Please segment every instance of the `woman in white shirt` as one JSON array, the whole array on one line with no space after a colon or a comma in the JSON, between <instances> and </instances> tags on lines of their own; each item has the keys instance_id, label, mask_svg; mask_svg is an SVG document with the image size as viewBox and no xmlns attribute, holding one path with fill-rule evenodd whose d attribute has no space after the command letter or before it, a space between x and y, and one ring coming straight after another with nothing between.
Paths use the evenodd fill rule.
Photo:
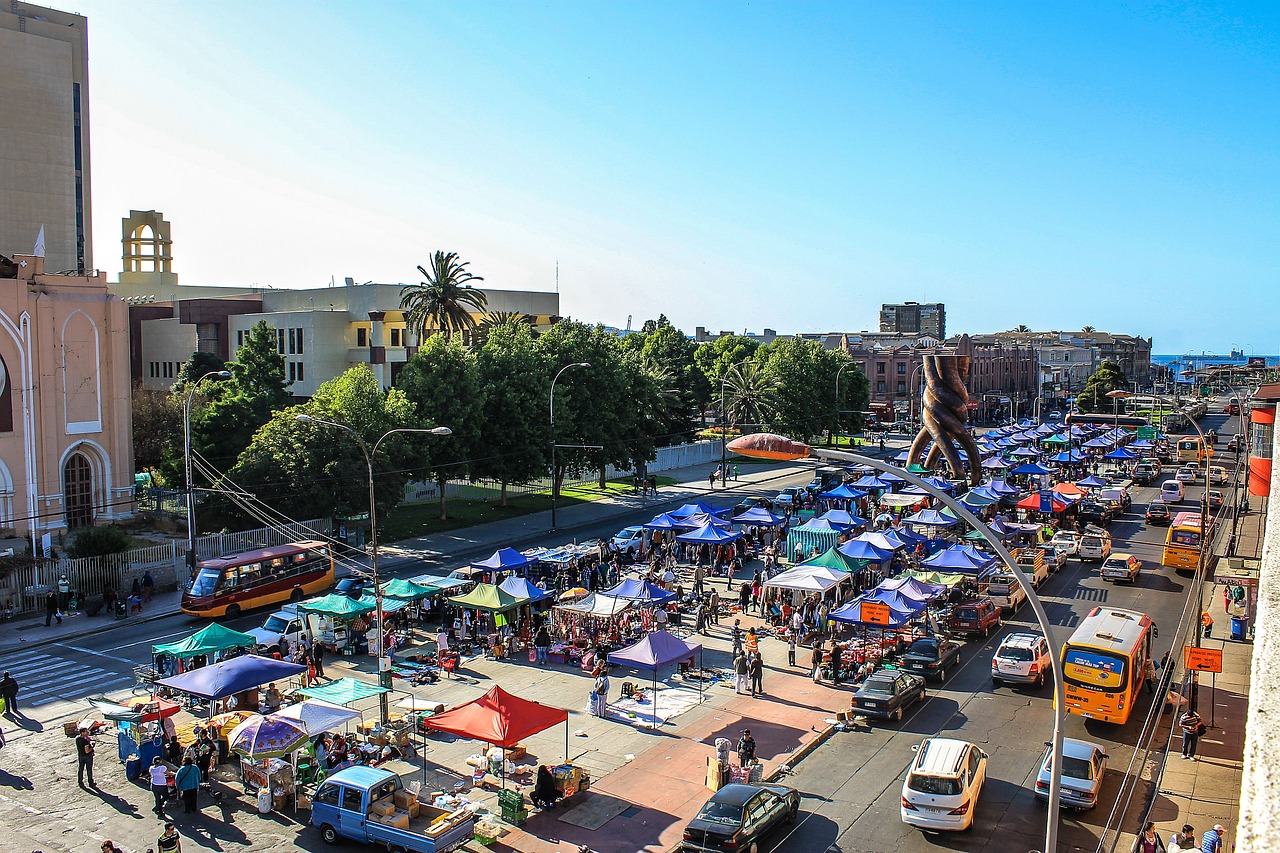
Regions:
<instances>
[{"instance_id":1,"label":"woman in white shirt","mask_svg":"<svg viewBox=\"0 0 1280 853\"><path fill-rule=\"evenodd\" d=\"M157 816L163 815L163 805L167 801L169 794L167 775L168 769L162 762L160 758L156 756L149 770L150 783L155 803L153 810Z\"/></svg>"}]
</instances>

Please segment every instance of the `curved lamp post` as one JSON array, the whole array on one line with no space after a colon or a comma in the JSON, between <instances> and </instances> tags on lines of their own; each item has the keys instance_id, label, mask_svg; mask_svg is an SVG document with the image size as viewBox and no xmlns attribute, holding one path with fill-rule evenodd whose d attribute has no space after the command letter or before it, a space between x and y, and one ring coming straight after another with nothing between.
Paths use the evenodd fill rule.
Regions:
<instances>
[{"instance_id":1,"label":"curved lamp post","mask_svg":"<svg viewBox=\"0 0 1280 853\"><path fill-rule=\"evenodd\" d=\"M810 457L857 464L895 475L923 490L940 501L976 530L980 532L1015 578L1027 596L1039 626L1047 640L1051 637L1047 615L1030 580L995 534L962 503L910 471L873 458L850 452L814 448L792 441L796 451L790 458L797 459ZM1058 656L1051 656L1051 667L1055 692L1053 737L1051 744L1051 774L1045 837L1045 852L1056 852L1060 804L1063 728L1065 716L1063 669ZM745 436L736 441L735 453L750 456L752 440L761 436ZM770 453L768 458L781 458L775 453Z\"/></svg>"},{"instance_id":2,"label":"curved lamp post","mask_svg":"<svg viewBox=\"0 0 1280 853\"><path fill-rule=\"evenodd\" d=\"M838 447L838 436L841 432L840 385L840 380L841 376L846 369L855 364L851 359L841 366L838 370L835 379L835 410L834 412L835 434L833 434L831 444Z\"/></svg>"},{"instance_id":3,"label":"curved lamp post","mask_svg":"<svg viewBox=\"0 0 1280 853\"><path fill-rule=\"evenodd\" d=\"M209 371L192 383L184 401L183 413L184 417L184 472L186 483L186 500L188 531L188 554L187 558L189 574L193 576L198 562L196 554L196 540L194 513L194 492L191 453L191 429L190 418L193 399L198 386L205 380L210 378L229 379L232 375L228 370Z\"/></svg>"},{"instance_id":4,"label":"curved lamp post","mask_svg":"<svg viewBox=\"0 0 1280 853\"><path fill-rule=\"evenodd\" d=\"M568 364L561 368L552 380L549 397L549 421L551 440L550 444L552 481L551 486L551 530L556 530L556 503L558 495L558 481L556 465L556 452L557 446L555 434L554 407L554 394L556 382L564 372L572 368L590 368L591 364L586 362Z\"/></svg>"},{"instance_id":5,"label":"curved lamp post","mask_svg":"<svg viewBox=\"0 0 1280 853\"><path fill-rule=\"evenodd\" d=\"M376 654L381 669L383 656L384 628L383 601L379 573L379 558L373 464L372 460L382 442L391 435L406 433L428 434L438 436L447 436L453 434L449 427L439 427L428 429L402 428L393 429L385 433L376 440L371 449L359 433L349 426L300 413L295 419L299 422L319 424L343 430L352 436L365 457L367 468L372 553L371 562L371 574L376 604ZM381 718L385 723L388 713L386 692L380 695Z\"/></svg>"}]
</instances>

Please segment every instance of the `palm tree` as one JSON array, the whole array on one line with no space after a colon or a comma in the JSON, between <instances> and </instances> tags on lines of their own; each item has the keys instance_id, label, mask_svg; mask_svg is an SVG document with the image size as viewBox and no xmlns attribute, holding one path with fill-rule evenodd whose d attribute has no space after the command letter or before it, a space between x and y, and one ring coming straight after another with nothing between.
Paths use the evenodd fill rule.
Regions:
<instances>
[{"instance_id":1,"label":"palm tree","mask_svg":"<svg viewBox=\"0 0 1280 853\"><path fill-rule=\"evenodd\" d=\"M1027 325L1021 324L1015 327L1014 331L1018 333L1025 333L1030 331L1030 329Z\"/></svg>"},{"instance_id":2,"label":"palm tree","mask_svg":"<svg viewBox=\"0 0 1280 853\"><path fill-rule=\"evenodd\" d=\"M1089 325L1085 325L1087 326L1082 327L1081 331L1086 334L1090 334L1096 331L1095 327Z\"/></svg>"},{"instance_id":3,"label":"palm tree","mask_svg":"<svg viewBox=\"0 0 1280 853\"><path fill-rule=\"evenodd\" d=\"M757 425L765 424L774 413L779 385L776 378L757 362L749 360L730 367L725 373L722 380L726 423L731 427L740 424Z\"/></svg>"},{"instance_id":4,"label":"palm tree","mask_svg":"<svg viewBox=\"0 0 1280 853\"><path fill-rule=\"evenodd\" d=\"M466 270L469 263L460 261L457 253L436 251L432 257L430 272L420 264L417 268L425 279L421 284L402 287L400 308L405 311L406 328L424 338L429 332L443 331L449 341L454 331L469 333L476 325L472 310L481 311L487 306L487 295L482 291L473 289L470 283L484 280Z\"/></svg>"},{"instance_id":5,"label":"palm tree","mask_svg":"<svg viewBox=\"0 0 1280 853\"><path fill-rule=\"evenodd\" d=\"M514 311L488 312L475 329L474 335L477 345L482 344L493 330L500 327L526 326L532 328L535 324L535 317L526 313Z\"/></svg>"}]
</instances>

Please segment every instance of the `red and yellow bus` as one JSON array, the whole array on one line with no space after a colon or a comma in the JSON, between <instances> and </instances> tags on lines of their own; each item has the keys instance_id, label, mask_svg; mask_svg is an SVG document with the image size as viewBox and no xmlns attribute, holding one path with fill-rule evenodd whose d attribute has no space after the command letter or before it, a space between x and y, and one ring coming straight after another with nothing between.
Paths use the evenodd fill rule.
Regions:
<instances>
[{"instance_id":1,"label":"red and yellow bus","mask_svg":"<svg viewBox=\"0 0 1280 853\"><path fill-rule=\"evenodd\" d=\"M182 595L181 609L188 614L202 617L235 616L244 611L287 601L296 601L329 588L334 582L334 563L330 546L322 541L306 540L203 561Z\"/></svg>"},{"instance_id":2,"label":"red and yellow bus","mask_svg":"<svg viewBox=\"0 0 1280 853\"><path fill-rule=\"evenodd\" d=\"M1211 530L1212 518L1208 520L1208 526L1202 531L1202 519L1201 512L1178 512L1173 518L1168 529L1162 556L1162 565L1176 569L1195 570L1199 564L1202 541L1202 533L1207 534Z\"/></svg>"},{"instance_id":3,"label":"red and yellow bus","mask_svg":"<svg viewBox=\"0 0 1280 853\"><path fill-rule=\"evenodd\" d=\"M1144 685L1147 666L1151 659L1154 622L1144 613L1116 608L1095 608L1082 621L1063 648L1062 661L1065 686L1065 711L1069 713L1109 723L1123 724L1127 721Z\"/></svg>"}]
</instances>

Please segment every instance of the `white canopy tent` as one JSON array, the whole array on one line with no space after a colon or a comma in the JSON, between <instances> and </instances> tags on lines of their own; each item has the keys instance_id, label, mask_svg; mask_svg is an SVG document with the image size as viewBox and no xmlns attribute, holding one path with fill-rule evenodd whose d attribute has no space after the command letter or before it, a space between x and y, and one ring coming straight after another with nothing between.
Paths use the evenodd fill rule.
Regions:
<instances>
[{"instance_id":1,"label":"white canopy tent","mask_svg":"<svg viewBox=\"0 0 1280 853\"><path fill-rule=\"evenodd\" d=\"M314 737L324 732L333 730L361 717L360 712L341 706L316 699L307 699L302 702L285 707L276 712L273 716L295 720L303 725L309 737Z\"/></svg>"},{"instance_id":2,"label":"white canopy tent","mask_svg":"<svg viewBox=\"0 0 1280 853\"><path fill-rule=\"evenodd\" d=\"M579 601L568 604L557 605L554 609L576 614L597 617L609 617L617 615L625 611L633 605L633 601L629 599L597 593L585 597Z\"/></svg>"},{"instance_id":3,"label":"white canopy tent","mask_svg":"<svg viewBox=\"0 0 1280 853\"><path fill-rule=\"evenodd\" d=\"M767 588L782 589L795 591L825 593L851 577L848 573L820 566L800 566L783 572L765 581L763 586Z\"/></svg>"}]
</instances>

